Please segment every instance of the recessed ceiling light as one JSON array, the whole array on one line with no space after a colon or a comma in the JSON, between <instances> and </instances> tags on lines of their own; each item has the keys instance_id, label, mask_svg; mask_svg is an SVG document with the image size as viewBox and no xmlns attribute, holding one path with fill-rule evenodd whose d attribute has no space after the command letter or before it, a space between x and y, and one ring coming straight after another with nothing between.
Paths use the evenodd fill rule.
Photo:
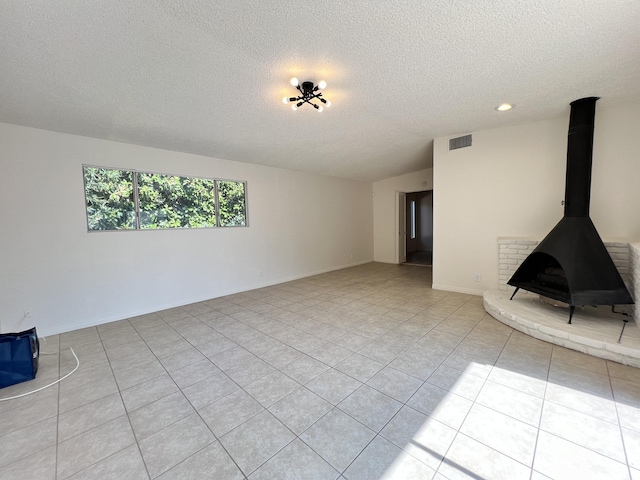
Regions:
<instances>
[{"instance_id":1,"label":"recessed ceiling light","mask_svg":"<svg viewBox=\"0 0 640 480\"><path fill-rule=\"evenodd\" d=\"M495 108L498 111L507 111L513 108L513 105L506 103L504 103Z\"/></svg>"}]
</instances>

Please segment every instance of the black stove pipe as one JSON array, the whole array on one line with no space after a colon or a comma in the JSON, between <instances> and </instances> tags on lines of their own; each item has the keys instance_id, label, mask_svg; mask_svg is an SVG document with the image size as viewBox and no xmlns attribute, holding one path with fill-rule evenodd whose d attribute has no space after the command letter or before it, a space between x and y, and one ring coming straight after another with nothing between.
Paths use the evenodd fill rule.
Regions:
<instances>
[{"instance_id":1,"label":"black stove pipe","mask_svg":"<svg viewBox=\"0 0 640 480\"><path fill-rule=\"evenodd\" d=\"M595 105L599 97L589 97L572 102L569 125L566 175L564 209L564 215L572 217L589 217L589 211L591 184L592 158L594 131Z\"/></svg>"}]
</instances>

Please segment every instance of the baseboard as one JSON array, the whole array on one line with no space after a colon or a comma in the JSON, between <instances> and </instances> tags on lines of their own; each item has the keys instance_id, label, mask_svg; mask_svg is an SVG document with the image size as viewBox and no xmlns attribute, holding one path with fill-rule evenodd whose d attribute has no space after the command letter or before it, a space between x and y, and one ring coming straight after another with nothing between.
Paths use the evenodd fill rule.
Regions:
<instances>
[{"instance_id":1,"label":"baseboard","mask_svg":"<svg viewBox=\"0 0 640 480\"><path fill-rule=\"evenodd\" d=\"M450 292L463 293L473 295L481 296L484 294L484 290L472 289L462 287L450 286L448 285L432 284L432 288L435 290L450 291Z\"/></svg>"}]
</instances>

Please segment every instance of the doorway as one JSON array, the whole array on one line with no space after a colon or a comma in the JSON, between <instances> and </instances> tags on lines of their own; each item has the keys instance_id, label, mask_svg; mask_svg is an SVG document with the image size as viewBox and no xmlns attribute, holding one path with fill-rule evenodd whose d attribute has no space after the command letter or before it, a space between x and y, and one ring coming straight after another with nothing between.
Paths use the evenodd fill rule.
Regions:
<instances>
[{"instance_id":1,"label":"doorway","mask_svg":"<svg viewBox=\"0 0 640 480\"><path fill-rule=\"evenodd\" d=\"M404 226L399 230L404 230L404 245L399 245L399 261L402 259L400 252L404 254L404 262L398 261L402 263L431 266L433 258L433 190L419 192L409 193L399 195L399 203L404 203L404 205L399 205L399 222Z\"/></svg>"}]
</instances>

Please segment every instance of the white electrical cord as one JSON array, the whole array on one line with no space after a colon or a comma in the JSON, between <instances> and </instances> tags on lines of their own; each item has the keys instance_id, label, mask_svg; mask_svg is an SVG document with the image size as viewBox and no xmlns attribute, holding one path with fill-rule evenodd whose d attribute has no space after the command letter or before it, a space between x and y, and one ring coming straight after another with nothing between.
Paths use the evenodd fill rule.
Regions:
<instances>
[{"instance_id":1,"label":"white electrical cord","mask_svg":"<svg viewBox=\"0 0 640 480\"><path fill-rule=\"evenodd\" d=\"M76 371L79 367L79 360L72 348L70 350L74 357L77 363L74 369L63 377L45 386L39 388L35 390L18 395L6 398L0 398L0 402L5 401L11 400L23 397L38 392L42 390L50 387L60 382L68 377Z\"/></svg>"}]
</instances>

